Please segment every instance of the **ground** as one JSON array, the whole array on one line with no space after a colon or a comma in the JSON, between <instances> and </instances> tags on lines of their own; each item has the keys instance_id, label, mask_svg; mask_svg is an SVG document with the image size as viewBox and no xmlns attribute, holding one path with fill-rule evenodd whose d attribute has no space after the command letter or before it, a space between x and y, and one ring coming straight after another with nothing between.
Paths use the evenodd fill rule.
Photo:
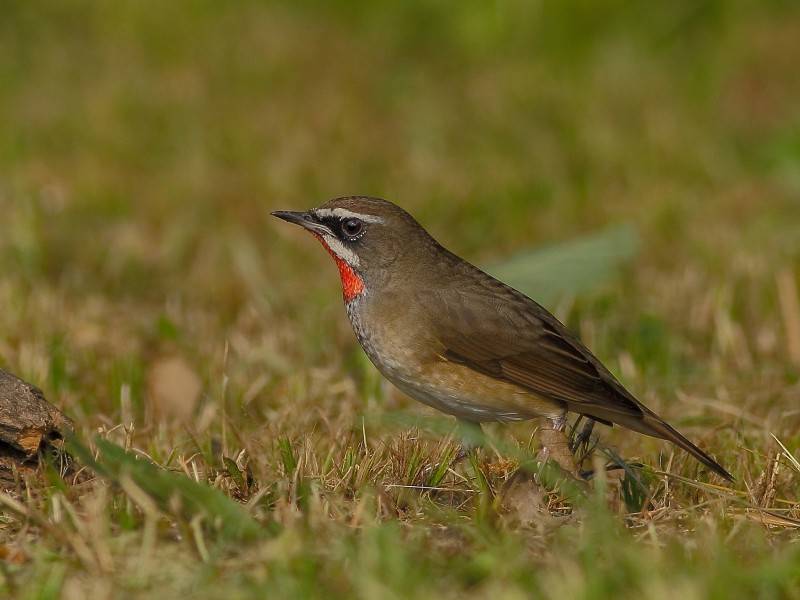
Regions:
<instances>
[{"instance_id":1,"label":"ground","mask_svg":"<svg viewBox=\"0 0 800 600\"><path fill-rule=\"evenodd\" d=\"M800 9L793 1L562 2L368 3L274 2L14 1L4 3L0 42L0 366L38 385L77 425L69 454L18 469L0 495L0 594L20 598L278 597L575 597L800 598L800 301ZM644 465L596 481L585 495L556 482L508 484L517 467L537 456L536 424L488 427L488 448L447 470L456 448L451 423L390 389L364 358L346 321L335 267L314 240L268 216L271 210L311 207L335 195L376 194L401 203L450 249L478 264L524 271L519 281L566 322L637 396L727 466L737 481L724 483L666 443L602 425L590 468L618 460ZM574 254L597 262L589 272L575 268Z\"/></svg>"}]
</instances>

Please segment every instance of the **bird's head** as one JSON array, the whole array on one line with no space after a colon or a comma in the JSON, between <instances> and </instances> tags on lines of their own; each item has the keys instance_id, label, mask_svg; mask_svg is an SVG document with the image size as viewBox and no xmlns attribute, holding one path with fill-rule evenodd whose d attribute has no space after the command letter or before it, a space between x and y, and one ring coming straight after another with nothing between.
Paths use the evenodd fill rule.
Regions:
<instances>
[{"instance_id":1,"label":"bird's head","mask_svg":"<svg viewBox=\"0 0 800 600\"><path fill-rule=\"evenodd\" d=\"M375 289L387 285L397 271L397 262L412 269L430 250L431 245L439 246L410 214L393 203L378 198L362 196L351 196L333 199L318 207L304 212L286 211L276 211L272 213L276 217L301 226L317 237L334 259L340 272L345 300L348 302L365 291Z\"/></svg>"}]
</instances>

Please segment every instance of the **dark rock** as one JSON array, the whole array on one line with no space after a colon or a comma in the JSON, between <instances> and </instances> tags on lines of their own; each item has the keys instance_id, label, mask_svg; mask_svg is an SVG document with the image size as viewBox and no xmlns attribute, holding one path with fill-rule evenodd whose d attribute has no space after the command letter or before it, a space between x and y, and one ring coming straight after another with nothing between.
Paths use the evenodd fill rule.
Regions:
<instances>
[{"instance_id":1,"label":"dark rock","mask_svg":"<svg viewBox=\"0 0 800 600\"><path fill-rule=\"evenodd\" d=\"M33 457L44 443L61 438L72 429L72 421L46 400L42 391L0 368L0 447L0 453L12 457L16 455L24 460Z\"/></svg>"}]
</instances>

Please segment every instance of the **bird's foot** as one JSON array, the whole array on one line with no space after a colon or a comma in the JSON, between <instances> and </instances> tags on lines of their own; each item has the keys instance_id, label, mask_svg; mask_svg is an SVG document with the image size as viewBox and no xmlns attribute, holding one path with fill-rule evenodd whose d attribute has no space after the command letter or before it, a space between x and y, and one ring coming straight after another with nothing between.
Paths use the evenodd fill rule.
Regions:
<instances>
[{"instance_id":1,"label":"bird's foot","mask_svg":"<svg viewBox=\"0 0 800 600\"><path fill-rule=\"evenodd\" d=\"M554 462L562 470L576 479L580 477L579 472L571 446L567 437L564 431L565 422L562 417L561 419L547 420L540 430L540 436L542 445L542 449L539 454L538 458L541 463Z\"/></svg>"}]
</instances>

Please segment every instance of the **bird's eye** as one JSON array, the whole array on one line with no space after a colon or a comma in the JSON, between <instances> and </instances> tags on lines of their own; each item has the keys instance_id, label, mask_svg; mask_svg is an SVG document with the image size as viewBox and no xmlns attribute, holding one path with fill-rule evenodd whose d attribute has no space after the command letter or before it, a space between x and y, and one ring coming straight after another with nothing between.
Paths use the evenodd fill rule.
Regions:
<instances>
[{"instance_id":1,"label":"bird's eye","mask_svg":"<svg viewBox=\"0 0 800 600\"><path fill-rule=\"evenodd\" d=\"M363 232L364 226L363 222L359 219L351 218L343 221L341 227L344 234L350 238L354 238L358 236Z\"/></svg>"}]
</instances>

